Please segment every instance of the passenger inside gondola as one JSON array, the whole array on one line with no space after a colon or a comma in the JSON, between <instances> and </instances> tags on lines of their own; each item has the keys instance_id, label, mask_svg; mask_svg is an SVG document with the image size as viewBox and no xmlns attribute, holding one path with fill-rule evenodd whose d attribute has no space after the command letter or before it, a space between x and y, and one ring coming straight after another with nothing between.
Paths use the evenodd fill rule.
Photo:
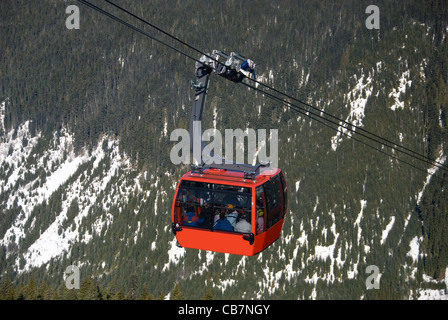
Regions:
<instances>
[{"instance_id":1,"label":"passenger inside gondola","mask_svg":"<svg viewBox=\"0 0 448 320\"><path fill-rule=\"evenodd\" d=\"M216 222L213 228L215 229L213 230L229 231L233 231L233 228L231 224L227 219L225 213L221 213L220 216L220 217Z\"/></svg>"},{"instance_id":2,"label":"passenger inside gondola","mask_svg":"<svg viewBox=\"0 0 448 320\"><path fill-rule=\"evenodd\" d=\"M262 209L258 209L257 212L257 228L256 230L257 234L264 232L264 211Z\"/></svg>"},{"instance_id":3,"label":"passenger inside gondola","mask_svg":"<svg viewBox=\"0 0 448 320\"><path fill-rule=\"evenodd\" d=\"M244 186L196 181L185 179L180 182L175 200L173 204L172 217L173 232L182 246L207 250L211 249L216 251L251 255L264 249L277 239L280 233L287 206L287 191L283 176L278 174L258 185L253 185ZM227 243L232 243L233 248L225 249ZM253 252L247 247L253 245ZM240 241L242 246L234 244Z\"/></svg>"},{"instance_id":4,"label":"passenger inside gondola","mask_svg":"<svg viewBox=\"0 0 448 320\"><path fill-rule=\"evenodd\" d=\"M233 228L235 228L236 222L237 224L238 213L232 204L230 204L227 206L227 210L226 217L228 221L229 221Z\"/></svg>"},{"instance_id":5,"label":"passenger inside gondola","mask_svg":"<svg viewBox=\"0 0 448 320\"><path fill-rule=\"evenodd\" d=\"M211 229L212 225L212 221L213 211L211 206L209 203L205 203L203 208L202 208L199 217L200 215L200 219L203 219L202 224L201 222L200 226L207 229Z\"/></svg>"},{"instance_id":6,"label":"passenger inside gondola","mask_svg":"<svg viewBox=\"0 0 448 320\"><path fill-rule=\"evenodd\" d=\"M196 211L194 206L190 206L187 210L187 212L185 216L183 217L184 225L193 226L200 226L204 221L204 219L196 214Z\"/></svg>"},{"instance_id":7,"label":"passenger inside gondola","mask_svg":"<svg viewBox=\"0 0 448 320\"><path fill-rule=\"evenodd\" d=\"M251 190L247 188L224 185L212 184L202 184L186 181L181 187L177 196L176 207L176 219L184 226L200 228L212 231L217 230L232 231L240 233L251 233Z\"/></svg>"},{"instance_id":8,"label":"passenger inside gondola","mask_svg":"<svg viewBox=\"0 0 448 320\"><path fill-rule=\"evenodd\" d=\"M246 214L242 214L235 226L234 230L235 232L244 233L250 233L251 231L251 229L250 216Z\"/></svg>"}]
</instances>

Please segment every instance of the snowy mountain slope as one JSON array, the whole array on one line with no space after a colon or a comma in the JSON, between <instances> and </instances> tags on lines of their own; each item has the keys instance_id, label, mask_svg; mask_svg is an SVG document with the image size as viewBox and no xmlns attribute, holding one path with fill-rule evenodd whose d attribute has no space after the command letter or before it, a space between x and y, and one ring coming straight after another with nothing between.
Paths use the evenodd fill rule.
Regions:
<instances>
[{"instance_id":1,"label":"snowy mountain slope","mask_svg":"<svg viewBox=\"0 0 448 320\"><path fill-rule=\"evenodd\" d=\"M83 279L90 277L105 287L114 285L125 291L137 276L139 290L146 289L158 296L171 291L176 283L187 298L201 298L208 288L216 298L247 299L308 299L445 298L444 279L433 280L425 274L429 239L421 234L423 223L418 206L432 201L424 198L439 187L434 183L441 172L431 167L426 174L357 142L357 132L343 135L256 94L231 84L214 80L210 91L208 124L214 127L279 128L279 163L285 173L289 189L289 209L281 236L273 245L253 258L178 248L170 228L170 213L172 197L178 178L190 168L171 165L169 161L169 136L172 129L185 127L192 98L189 86L192 65L131 36L125 36L120 28L114 33L99 32L98 21L87 13L80 33L63 33L64 41L49 40L45 35L57 35L49 24L36 40L37 48L46 47L51 58L43 60L25 33L17 41L32 52L29 57L20 57L23 70L29 70L27 61L40 67L15 82L2 84L7 98L0 105L0 277L10 277L18 283L32 276L39 281L46 281L56 288L64 285L62 274L68 265L79 265ZM334 5L339 18L328 15L324 17L307 3L293 3L295 10L266 1L246 12L236 10L225 1L218 4L233 12L227 16L209 6L206 11L212 18L205 22L192 16L173 2L162 2L159 11L176 10L175 23L182 35L204 48L208 46L212 37L217 49L242 46L257 61L259 79L317 106L339 118L424 153L429 146L428 121L428 87L440 93L435 102L443 101L443 90L435 84L434 58L430 53L433 29L410 18L402 21L402 13L382 10L382 15L399 17L399 26L391 28L394 18L383 18L380 32L362 29L363 10L356 1L350 7L359 17ZM366 285L368 266L377 266L380 276L380 290L369 290ZM446 146L432 135L433 155L442 163L446 162ZM445 129L444 110L435 111L437 129ZM130 2L136 12L145 12L144 3ZM394 150L379 146L381 151L400 157ZM56 21L60 20L60 11L53 9L42 12L53 12ZM197 39L195 29L208 30ZM45 78L50 79L43 89L38 85ZM412 159L404 158L414 165L420 164ZM14 70L7 69L8 75L15 75ZM340 129L348 133L341 122Z\"/></svg>"},{"instance_id":2,"label":"snowy mountain slope","mask_svg":"<svg viewBox=\"0 0 448 320\"><path fill-rule=\"evenodd\" d=\"M187 281L203 281L204 285L218 290L225 296L239 292L244 283L253 282L251 294L242 294L242 298L260 298L275 297L280 292L289 292L298 285L301 289L291 296L294 298L322 298L322 284L331 287L364 282L366 265L378 263L372 257L379 249L386 253L379 267L384 274L388 257L395 255L396 240L389 240L390 233L404 234L411 219L415 222L415 213L401 214L395 211L386 214L387 200L373 201L362 198L345 203L336 203L327 209L322 206L325 196L319 194L312 203L312 211L308 213L295 199L307 188L307 179L299 180L290 195L290 201L300 206L292 205L281 237L273 246L253 259L178 248L171 234L166 214L170 204L168 193L172 193L175 184L170 174L163 175L162 180L169 179L168 190L160 187L158 179L152 179L149 188L142 185L141 181L148 178L148 173L135 171L129 159L119 151L119 140L104 136L93 150L81 150L79 154L74 154L73 137L67 129L62 129L38 152L38 145L44 143L39 132L34 138L28 131L29 121L15 129L4 133L0 146L2 206L12 217L10 225L3 229L0 244L6 248L6 256L13 264L11 268L19 273L28 272L57 260L72 259L73 248L79 243L86 247L98 244L94 239L104 239L113 224L120 223L117 215L110 212L112 206L121 207L118 212L126 215L139 212L139 205L129 210L130 199L136 195L142 199L142 206L154 190L156 192L148 206L156 217L160 213L159 206L165 210L163 224L149 225L142 220L132 226L128 224L129 234L119 240L128 248L136 244L144 231L155 228L155 235L144 247L149 254L156 253L159 247L168 248L159 263L153 266L153 271L161 275L183 273L180 279ZM345 98L350 109L347 121L361 125L365 114L364 108L370 96L376 75L362 75L354 88ZM399 238L410 260L403 265L407 283L414 283L419 261L421 236L414 232L411 237ZM90 264L106 270L112 268L104 261L95 261L87 257L76 257L74 261L78 265ZM47 222L41 217L49 214L44 211L55 198L60 203L52 208ZM431 171L420 190L413 198L419 200L434 171ZM343 140L337 135L332 138L331 150L339 152L337 147ZM420 297L433 297L424 289L415 288L410 292L419 292ZM218 272L219 276L211 281L209 275L230 267L230 271ZM255 268L252 276L240 274L247 268ZM360 196L365 195L370 183L365 181ZM118 181L130 181L126 186ZM442 154L438 161L445 162ZM345 214L353 210L351 217ZM191 267L187 261L194 261ZM271 264L275 256L276 264Z\"/></svg>"},{"instance_id":3,"label":"snowy mountain slope","mask_svg":"<svg viewBox=\"0 0 448 320\"><path fill-rule=\"evenodd\" d=\"M20 208L20 212L16 217L9 229L4 234L0 243L7 247L11 242L20 243L30 233L35 229L41 227L35 224L40 219L37 215L36 208L43 206L52 198L57 190L63 189L66 195L62 201L58 212L52 212L54 216L52 221L47 225L45 229L41 229L38 236L33 243L29 246L21 259L25 260L25 266L19 266L20 258L16 262L17 271L26 271L33 267L38 267L52 259L70 251L71 245L77 241L89 242L92 235L88 232L79 235L78 229L84 216L89 214L89 209L94 205L98 196L102 193L119 170L129 170L130 166L129 162L119 154L116 141L108 141L104 139L100 141L97 148L90 153L84 150L82 154L75 155L73 151L73 137L64 129L54 134L54 138L49 147L42 155L37 156L33 149L38 144L39 135L30 139L26 123L17 130L17 137L12 139L13 132L8 132L2 146L1 158L3 167L10 167L9 173L3 181L2 190L7 196L5 200L5 209ZM106 153L110 163L107 169L98 177L88 178L85 170L94 171L105 161ZM108 214L104 220L97 220L92 231L98 233L111 222ZM74 217L68 217L67 212L70 206L75 200L78 205L78 214ZM44 171L44 179L42 172L39 176L28 179L28 175L32 175L38 170ZM28 139L27 147L23 146L23 139ZM103 205L112 200L110 197L105 199ZM124 197L130 191L124 190ZM8 153L7 149L12 149L13 153ZM35 162L30 166L26 165L31 162Z\"/></svg>"}]
</instances>

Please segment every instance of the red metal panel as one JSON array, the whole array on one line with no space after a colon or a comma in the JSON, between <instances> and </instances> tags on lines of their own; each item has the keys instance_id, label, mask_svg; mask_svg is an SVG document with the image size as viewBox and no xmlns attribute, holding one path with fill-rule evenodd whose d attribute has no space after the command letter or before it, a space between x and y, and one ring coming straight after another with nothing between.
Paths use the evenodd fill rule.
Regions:
<instances>
[{"instance_id":1,"label":"red metal panel","mask_svg":"<svg viewBox=\"0 0 448 320\"><path fill-rule=\"evenodd\" d=\"M218 231L211 231L203 229L190 227L182 227L182 231L177 232L176 235L177 240L182 247L199 249L204 250L250 256L254 254L254 246L247 241L243 239L243 234L239 234L230 232Z\"/></svg>"}]
</instances>

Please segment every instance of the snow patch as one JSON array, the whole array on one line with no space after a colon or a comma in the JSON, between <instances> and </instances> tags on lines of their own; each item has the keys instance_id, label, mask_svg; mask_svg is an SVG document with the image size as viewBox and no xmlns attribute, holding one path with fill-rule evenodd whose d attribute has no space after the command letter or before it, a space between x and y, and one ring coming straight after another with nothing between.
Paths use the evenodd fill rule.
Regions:
<instances>
[{"instance_id":1,"label":"snow patch","mask_svg":"<svg viewBox=\"0 0 448 320\"><path fill-rule=\"evenodd\" d=\"M76 242L88 243L94 236L99 234L113 222L113 216L106 210L118 194L120 199L126 199L135 190L140 190L139 175L134 179L134 184L120 187L110 193L104 194L105 189L109 186L112 178L120 172L125 173L130 171L131 165L127 157L119 152L118 141L103 137L92 151L83 150L77 155L74 151L74 137L64 128L54 133L49 145L42 153L34 152L34 147L38 144L41 134L37 133L35 137L31 137L29 128L30 120L0 137L0 163L5 178L0 180L0 190L4 199L3 204L8 210L16 206L20 210L0 241L0 245L7 247L12 243L18 244L36 227L43 228L27 249L22 256L18 256L15 262L15 270L20 273L42 265L65 253L70 254L70 248ZM32 216L35 208L51 198L60 187L65 188L60 210L52 213L53 217L47 226L35 226L36 217ZM84 217L90 214L92 208L101 194L103 200L98 205L104 209L104 215L95 218L90 226L82 226L87 230L81 233L80 227ZM79 172L80 167L87 162L92 164L89 168L95 170L102 162L101 174L91 175L92 171ZM68 217L67 212L74 200L78 205L78 214L74 217ZM134 239L137 240L139 228ZM12 252L6 252L8 257ZM122 197L123 192L126 196Z\"/></svg>"},{"instance_id":2,"label":"snow patch","mask_svg":"<svg viewBox=\"0 0 448 320\"><path fill-rule=\"evenodd\" d=\"M415 236L410 242L409 246L410 248L409 252L406 255L410 257L411 257L414 262L418 262L419 258L419 247L420 249L419 241L417 236Z\"/></svg>"},{"instance_id":3,"label":"snow patch","mask_svg":"<svg viewBox=\"0 0 448 320\"><path fill-rule=\"evenodd\" d=\"M433 166L428 170L428 174L425 181L423 186L422 189L417 196L417 204L419 204L420 203L423 196L424 192L432 177L438 170L440 168L437 166ZM442 151L441 149L438 158L434 161L439 164L444 164L446 161L446 156L444 156Z\"/></svg>"},{"instance_id":4,"label":"snow patch","mask_svg":"<svg viewBox=\"0 0 448 320\"><path fill-rule=\"evenodd\" d=\"M94 221L91 227L82 235L78 231L84 217L88 216L91 208L95 203L99 195L104 191L111 179L116 173L121 166L129 167L130 165L125 158L121 158L118 148L118 144L111 140L108 145L111 158L111 163L109 168L104 175L96 177L90 181L88 186L83 184L85 178L81 174L67 189L67 197L62 204L62 211L58 213L55 220L39 237L28 249L24 256L26 264L22 271L26 271L33 267L38 267L61 255L65 252L69 252L72 245L76 242L80 242L87 243L92 240L94 234L99 235L103 228L111 224L113 220L113 216L108 213L105 218L99 217ZM79 165L93 158L104 158L105 155L102 149L101 140L97 147L92 153L91 157L84 155L73 159L67 164L63 164L60 169L56 170L51 176L58 182L57 187L65 181L78 169ZM73 223L69 224L66 229L62 228L64 222L67 218L67 212L71 204L75 199L79 205L79 214L73 218ZM49 194L44 193L44 195L49 196Z\"/></svg>"},{"instance_id":5,"label":"snow patch","mask_svg":"<svg viewBox=\"0 0 448 320\"><path fill-rule=\"evenodd\" d=\"M384 244L387 239L388 235L394 224L395 220L395 216L392 216L389 223L383 231L382 233L381 244Z\"/></svg>"},{"instance_id":6,"label":"snow patch","mask_svg":"<svg viewBox=\"0 0 448 320\"><path fill-rule=\"evenodd\" d=\"M300 186L300 182L301 182L299 179L298 182L297 180L295 184L296 192L298 192Z\"/></svg>"},{"instance_id":7,"label":"snow patch","mask_svg":"<svg viewBox=\"0 0 448 320\"><path fill-rule=\"evenodd\" d=\"M0 104L0 135L5 131L4 124L5 113L6 107L6 100L1 103Z\"/></svg>"},{"instance_id":8,"label":"snow patch","mask_svg":"<svg viewBox=\"0 0 448 320\"><path fill-rule=\"evenodd\" d=\"M13 188L17 181L23 174L22 166L23 160L27 159L33 148L37 144L40 134L39 132L33 139L29 131L29 125L30 121L27 121L23 124L18 126L16 130L14 129L10 130L1 140L0 149L0 163L2 168L9 167L12 172L6 180L0 180L0 187L4 192Z\"/></svg>"},{"instance_id":9,"label":"snow patch","mask_svg":"<svg viewBox=\"0 0 448 320\"><path fill-rule=\"evenodd\" d=\"M314 283L316 286L318 279L324 280L328 282L334 282L336 279L334 269L335 265L342 266L344 263L341 258L340 253L336 251L336 246L340 234L336 232L336 228L335 217L334 213L330 212L332 219L333 223L329 230L333 233L334 237L334 242L328 246L316 245L314 248L314 254L309 256L307 259L307 263L313 260L319 260L324 261L329 260L330 270L326 273L319 277L315 272L312 277L308 277L304 280L309 283Z\"/></svg>"},{"instance_id":10,"label":"snow patch","mask_svg":"<svg viewBox=\"0 0 448 320\"><path fill-rule=\"evenodd\" d=\"M358 245L359 245L361 237L362 232L362 228L361 228L360 224L363 214L364 210L366 206L367 202L366 200L361 200L361 209L356 220L355 221L354 225L357 226L358 230L357 237Z\"/></svg>"},{"instance_id":11,"label":"snow patch","mask_svg":"<svg viewBox=\"0 0 448 320\"><path fill-rule=\"evenodd\" d=\"M118 62L121 66L123 68L124 67L125 61L123 57L121 55L120 57L119 55Z\"/></svg>"},{"instance_id":12,"label":"snow patch","mask_svg":"<svg viewBox=\"0 0 448 320\"><path fill-rule=\"evenodd\" d=\"M418 300L448 300L448 294L447 294L445 289L439 289L441 290L433 289L422 289L417 292L419 293Z\"/></svg>"},{"instance_id":13,"label":"snow patch","mask_svg":"<svg viewBox=\"0 0 448 320\"><path fill-rule=\"evenodd\" d=\"M333 151L336 151L339 143L343 141L342 135L346 135L351 138L352 131L347 130L353 126L362 127L363 123L362 122L365 116L365 108L367 101L371 95L373 88L372 81L373 79L371 74L369 72L369 75L366 79L363 73L361 77L357 82L354 88L344 96L344 104L350 105L350 111L348 116L345 121L340 123L339 129L336 135L331 138L331 147Z\"/></svg>"},{"instance_id":14,"label":"snow patch","mask_svg":"<svg viewBox=\"0 0 448 320\"><path fill-rule=\"evenodd\" d=\"M410 78L410 71L408 70L404 72L403 72L399 80L399 83L398 88L393 88L392 90L389 94L389 98L393 98L394 102L390 107L390 109L394 111L398 109L404 109L404 101L401 100L401 95L405 93L408 87L411 87L412 83L412 80L408 79Z\"/></svg>"},{"instance_id":15,"label":"snow patch","mask_svg":"<svg viewBox=\"0 0 448 320\"><path fill-rule=\"evenodd\" d=\"M168 255L169 259L167 263L163 267L162 271L165 271L169 269L171 263L172 264L177 265L184 256L185 256L186 252L184 248L181 248L177 246L177 242L176 238L172 238L174 239L170 242L170 248L168 251Z\"/></svg>"}]
</instances>

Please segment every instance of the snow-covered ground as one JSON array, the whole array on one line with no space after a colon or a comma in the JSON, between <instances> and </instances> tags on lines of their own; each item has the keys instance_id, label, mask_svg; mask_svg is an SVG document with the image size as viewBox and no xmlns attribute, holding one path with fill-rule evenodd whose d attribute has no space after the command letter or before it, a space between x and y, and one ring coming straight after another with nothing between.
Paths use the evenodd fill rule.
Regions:
<instances>
[{"instance_id":1,"label":"snow-covered ground","mask_svg":"<svg viewBox=\"0 0 448 320\"><path fill-rule=\"evenodd\" d=\"M421 190L418 195L417 199L417 203L421 203L420 202L423 196L425 190L430 181L434 174L436 174L439 169L440 165L436 165L429 168L427 177ZM438 158L434 161L436 164L445 164L447 158L443 153L441 148Z\"/></svg>"},{"instance_id":2,"label":"snow-covered ground","mask_svg":"<svg viewBox=\"0 0 448 320\"><path fill-rule=\"evenodd\" d=\"M352 90L347 93L344 97L344 105L349 105L350 109L349 114L345 120L345 123L341 122L340 125L339 130L336 135L331 138L331 147L333 151L336 151L338 146L343 140L343 135L351 136L353 132L348 129L353 129L352 126L361 127L363 126L363 120L365 116L365 110L366 104L368 100L372 93L373 87L372 81L373 79L371 72L366 78L363 73ZM349 123L350 125L346 124ZM355 77L356 80L356 74Z\"/></svg>"},{"instance_id":3,"label":"snow-covered ground","mask_svg":"<svg viewBox=\"0 0 448 320\"><path fill-rule=\"evenodd\" d=\"M445 279L439 280L435 280L427 275L423 275L423 279L424 283L431 284L440 284L438 285L445 284L446 288L442 289L422 289L418 290L418 300L448 300L448 266L445 270Z\"/></svg>"},{"instance_id":4,"label":"snow-covered ground","mask_svg":"<svg viewBox=\"0 0 448 320\"><path fill-rule=\"evenodd\" d=\"M412 80L408 79L410 78L410 71L408 70L404 72L403 72L399 80L399 85L397 88L393 88L389 95L389 97L393 99L394 102L390 107L391 110L395 111L398 109L404 109L405 105L404 101L401 99L401 95L405 93L410 88L412 84Z\"/></svg>"},{"instance_id":5,"label":"snow-covered ground","mask_svg":"<svg viewBox=\"0 0 448 320\"><path fill-rule=\"evenodd\" d=\"M71 246L78 241L89 242L93 235L87 232L83 234L78 234L78 228L83 218L87 216L90 208L94 205L98 197L107 187L113 176L117 175L119 170L129 171L131 167L129 160L118 151L118 141L104 137L93 151L82 150L79 154L74 154L73 137L66 129L54 133L53 140L48 148L38 157L34 156L33 149L37 144L41 135L37 133L36 137L31 137L29 129L29 120L14 130L4 133L0 146L0 165L4 168L8 168L6 174L7 178L0 180L0 191L8 196L5 202L7 210L16 206L20 208L20 213L15 219L0 241L0 245L7 247L10 242L19 243L30 230L26 230L24 226L29 225L29 229L34 229L36 219L32 213L34 208L46 201L63 185L66 189L66 196L62 203L62 208L60 212L54 212L55 218L51 223L28 248L22 257L17 257L16 262L17 271L22 272L34 267L38 267L48 262L52 259L70 251ZM91 162L93 171L106 156L105 147L110 161L107 171L89 180L87 172L79 173L81 165ZM79 205L79 213L65 229L61 228L67 217L67 210L74 199ZM112 217L109 213L105 219L98 218L93 227L93 232L99 234L103 227L107 227L112 221ZM124 188L118 188L123 199L137 188L139 189L139 177L136 177L134 185ZM35 173L42 169L46 172L44 180L41 175L36 175L33 180L26 182L30 173ZM109 194L104 197L106 202L112 203L115 199ZM25 264L21 269L20 261L23 257ZM72 177L77 177L74 181L68 182Z\"/></svg>"},{"instance_id":6,"label":"snow-covered ground","mask_svg":"<svg viewBox=\"0 0 448 320\"><path fill-rule=\"evenodd\" d=\"M109 169L103 176L95 178L90 184L94 188L86 188L83 184L81 176L72 184L68 187L67 198L62 205L62 210L53 222L28 249L25 258L27 262L26 268L39 266L64 253L69 251L72 244L77 241L89 242L93 235L87 232L86 234L78 234L78 227L81 223L83 218L88 215L90 207L95 204L97 198L106 187L110 180L116 173L118 168L123 166L126 168L130 166L126 159L123 159L118 151L118 144L111 141L109 143L109 151L113 155L111 165ZM62 181L66 181L76 170L80 164L84 163L90 159L96 159L92 169L95 169L98 162L102 160L105 155L101 147L102 143L99 143L97 148L95 149L90 157L82 156L76 157L77 161L67 169L64 173L60 175ZM61 235L58 230L67 217L67 211L71 203L76 198L81 205L80 212L74 219L75 229L70 225ZM100 234L103 227L106 226L112 222L112 216L108 214L106 220L98 219L94 224L94 233ZM60 170L57 170L55 174L58 174Z\"/></svg>"},{"instance_id":7,"label":"snow-covered ground","mask_svg":"<svg viewBox=\"0 0 448 320\"><path fill-rule=\"evenodd\" d=\"M16 205L21 206L21 211L0 240L0 244L6 247L13 242L17 243L26 236L25 226L35 227L33 209L50 198L62 186L65 195L60 212L56 212L54 218L32 242L22 256L16 259L14 269L20 273L41 266L70 252L72 245L77 242L87 243L114 222L113 216L107 213L108 204L117 202L117 198L126 199L135 190L149 196L149 190L143 191L138 181L150 179L155 190L159 187L160 179L145 172L139 174L129 186L123 185L111 192L104 192L119 173L129 172L132 167L127 157L118 150L119 141L105 136L92 151L83 150L75 154L73 137L67 129L55 132L49 147L42 154L34 155L33 149L38 143L41 136L38 132L35 137L31 137L29 129L30 122L25 122L13 130L0 134L0 164L5 170L6 179L0 180L0 191L7 197L3 204L9 209ZM280 241L293 248L288 254L281 246L276 247L275 257L284 261L281 269L273 269L263 251L255 259L260 262L264 261L260 271L261 276L256 284L256 295L261 298L274 294L282 289L279 284L282 280L291 281L300 277L304 283L314 285L311 295L303 298L314 298L318 297L317 284L321 281L332 283L355 279L366 272L359 267L365 257L359 256L353 260L347 258L347 252L351 251L352 245L337 227L337 219L342 219L332 210L326 213L331 219L322 229L318 228L322 205L316 195L314 208L310 207L312 218L310 231L305 231L304 221L290 213L290 230L285 230L285 235ZM366 254L371 250L363 235L368 204L366 200L359 200L360 208L355 214L353 220L354 243L364 247ZM187 249L178 248L174 236L169 243L166 259L159 272L165 272L184 263ZM409 242L407 279L415 280L417 265L422 256L420 249L422 239L415 237ZM214 262L215 255L212 251L204 254L198 253L200 266L191 272L190 277L204 275ZM104 206L106 215L93 220L92 227L81 233L79 227L94 205ZM358 96L361 100L351 101L352 109L348 120L362 126L363 109L368 98ZM389 234L401 225L398 217L390 216L377 236L382 244L386 245ZM421 299L447 299L448 295L445 290L422 287L415 296ZM224 278L215 280L211 285L223 292L239 283L234 277ZM79 213L69 225L64 225L69 207L75 199L79 205ZM92 171L103 163L108 158L108 166L102 168L102 173L90 178L86 170L82 169L84 164L91 164ZM307 272L306 265L317 262L328 262L328 270ZM156 215L162 198L167 198L166 190L160 190L156 196L153 204ZM420 201L426 186L437 171L437 167L431 168L418 196ZM234 274L255 260L242 256L238 261ZM368 90L369 78L358 81L355 97L362 94L358 90ZM139 222L131 237L135 243L138 239L142 227ZM306 182L296 180L291 189L298 193ZM326 243L309 241L314 232L318 232ZM42 167L45 171L45 180L38 175L30 180L29 173L35 174ZM153 242L148 242L148 248L154 252L158 247L158 235ZM168 225L155 233L170 232ZM437 161L444 163L447 158L441 154ZM0 116L4 115L5 102L0 107ZM228 263L229 256L225 255L223 267ZM329 235L334 240L327 241ZM99 203L100 194L103 202ZM343 266L345 271L340 275Z\"/></svg>"},{"instance_id":8,"label":"snow-covered ground","mask_svg":"<svg viewBox=\"0 0 448 320\"><path fill-rule=\"evenodd\" d=\"M4 131L4 122L6 106L6 100L0 103L0 136Z\"/></svg>"}]
</instances>

